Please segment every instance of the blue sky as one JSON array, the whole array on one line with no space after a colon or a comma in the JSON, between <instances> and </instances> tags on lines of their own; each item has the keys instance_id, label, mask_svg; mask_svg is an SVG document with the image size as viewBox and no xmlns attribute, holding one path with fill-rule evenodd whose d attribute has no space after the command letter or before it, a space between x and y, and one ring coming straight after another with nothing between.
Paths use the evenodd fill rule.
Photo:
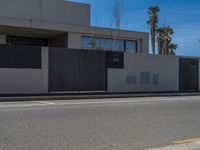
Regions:
<instances>
[{"instance_id":1,"label":"blue sky","mask_svg":"<svg viewBox=\"0 0 200 150\"><path fill-rule=\"evenodd\" d=\"M159 15L159 24L160 26L164 25L168 25L174 29L175 33L173 37L173 42L177 43L179 47L176 52L179 55L200 56L200 0L124 0L124 7L122 29L125 29L139 31L143 31L147 32L149 30L146 21L148 18L147 12L147 8L152 5L157 5L160 7L161 11ZM110 27L111 23L111 9L113 4L113 0L69 0L73 1L91 4L91 24L95 26Z\"/></svg>"}]
</instances>

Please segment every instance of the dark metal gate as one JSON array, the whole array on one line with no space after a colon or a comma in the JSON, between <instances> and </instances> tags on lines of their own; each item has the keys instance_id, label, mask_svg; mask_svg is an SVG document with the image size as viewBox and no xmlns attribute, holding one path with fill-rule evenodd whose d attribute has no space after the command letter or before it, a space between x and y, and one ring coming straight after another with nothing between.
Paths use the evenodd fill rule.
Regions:
<instances>
[{"instance_id":1,"label":"dark metal gate","mask_svg":"<svg viewBox=\"0 0 200 150\"><path fill-rule=\"evenodd\" d=\"M107 89L107 79L106 58L106 53L97 51L87 50L61 49L63 48L50 48L49 51L49 91L51 92L84 91L106 91Z\"/></svg>"},{"instance_id":2,"label":"dark metal gate","mask_svg":"<svg viewBox=\"0 0 200 150\"><path fill-rule=\"evenodd\" d=\"M199 86L199 60L197 59L184 58L180 58L179 61L179 89L184 91L184 90L188 91L186 90L198 90Z\"/></svg>"}]
</instances>

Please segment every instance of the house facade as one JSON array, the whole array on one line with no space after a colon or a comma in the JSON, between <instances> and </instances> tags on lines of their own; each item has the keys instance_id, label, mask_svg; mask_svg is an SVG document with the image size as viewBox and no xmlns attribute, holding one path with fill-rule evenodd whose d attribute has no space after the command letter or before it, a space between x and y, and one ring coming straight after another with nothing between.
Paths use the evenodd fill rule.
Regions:
<instances>
[{"instance_id":1,"label":"house facade","mask_svg":"<svg viewBox=\"0 0 200 150\"><path fill-rule=\"evenodd\" d=\"M83 49L88 49L95 48L88 44L91 38L95 40L96 44L95 49L101 46L104 50L130 51L135 51L144 53L148 53L148 33L139 32L125 31L121 30L116 40L114 45L110 44L113 38L117 31L111 29L94 27L90 27L90 5L86 4L77 3L61 0L21 0L17 1L9 0L1 0L0 13L0 19L1 23L0 25L1 41L0 39L1 44L19 44L15 41L23 42L24 45L30 45L43 46L58 47L78 49L85 48Z\"/></svg>"},{"instance_id":2,"label":"house facade","mask_svg":"<svg viewBox=\"0 0 200 150\"><path fill-rule=\"evenodd\" d=\"M199 90L199 58L156 55L149 54L148 41L148 33L123 30L118 31L113 29L107 28L92 27L90 24L90 5L60 0L0 0L0 61L0 94L37 94L83 92L149 92L168 91L191 90Z\"/></svg>"}]
</instances>

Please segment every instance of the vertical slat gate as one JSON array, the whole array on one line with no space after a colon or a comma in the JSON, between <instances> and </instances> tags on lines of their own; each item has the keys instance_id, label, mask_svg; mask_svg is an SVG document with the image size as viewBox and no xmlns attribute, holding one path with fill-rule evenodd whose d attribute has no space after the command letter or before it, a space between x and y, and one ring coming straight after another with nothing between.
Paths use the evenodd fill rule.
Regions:
<instances>
[{"instance_id":1,"label":"vertical slat gate","mask_svg":"<svg viewBox=\"0 0 200 150\"><path fill-rule=\"evenodd\" d=\"M179 89L183 91L186 90L186 91L189 90L198 90L199 86L199 60L197 59L184 58L180 58L179 61Z\"/></svg>"},{"instance_id":2,"label":"vertical slat gate","mask_svg":"<svg viewBox=\"0 0 200 150\"><path fill-rule=\"evenodd\" d=\"M92 51L88 50L78 50L66 49L50 48L49 57L49 91L52 92L85 91L106 91L107 89L107 80L106 61L106 57L105 52Z\"/></svg>"}]
</instances>

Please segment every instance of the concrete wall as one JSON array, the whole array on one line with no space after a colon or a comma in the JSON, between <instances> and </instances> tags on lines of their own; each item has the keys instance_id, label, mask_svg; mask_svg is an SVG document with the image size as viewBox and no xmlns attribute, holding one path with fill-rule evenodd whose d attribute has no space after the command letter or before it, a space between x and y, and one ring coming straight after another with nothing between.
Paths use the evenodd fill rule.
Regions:
<instances>
[{"instance_id":1,"label":"concrete wall","mask_svg":"<svg viewBox=\"0 0 200 150\"><path fill-rule=\"evenodd\" d=\"M178 58L174 56L170 56L148 55L141 54L125 53L124 56L124 69L108 69L108 91L111 92L143 92L164 91L178 91L179 88L178 83ZM150 74L150 83L146 84L142 84L140 81L140 73L142 72L149 72ZM155 74L159 75L159 84L155 85L154 83L153 85L153 74ZM135 77L136 81L135 83L127 83L127 76Z\"/></svg>"},{"instance_id":2,"label":"concrete wall","mask_svg":"<svg viewBox=\"0 0 200 150\"><path fill-rule=\"evenodd\" d=\"M24 69L4 68L0 68L0 94L31 94L48 93L48 48L44 47L42 49L42 69Z\"/></svg>"},{"instance_id":3,"label":"concrete wall","mask_svg":"<svg viewBox=\"0 0 200 150\"><path fill-rule=\"evenodd\" d=\"M68 48L77 49L81 49L82 48L81 41L81 34L79 33L68 33Z\"/></svg>"},{"instance_id":4,"label":"concrete wall","mask_svg":"<svg viewBox=\"0 0 200 150\"><path fill-rule=\"evenodd\" d=\"M77 3L61 0L1 0L0 11L0 16L18 18L31 20L35 20L47 22L60 23L83 25L89 26L90 24L90 5L85 4Z\"/></svg>"}]
</instances>

